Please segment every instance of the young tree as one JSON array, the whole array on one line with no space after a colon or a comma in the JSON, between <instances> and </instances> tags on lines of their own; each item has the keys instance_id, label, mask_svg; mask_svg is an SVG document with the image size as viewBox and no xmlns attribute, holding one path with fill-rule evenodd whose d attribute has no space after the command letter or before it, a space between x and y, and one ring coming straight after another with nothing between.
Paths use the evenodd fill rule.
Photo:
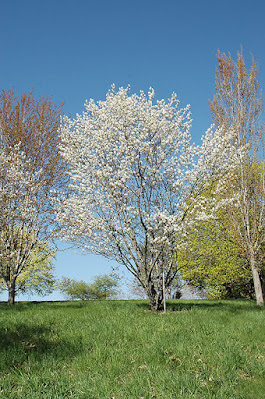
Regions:
<instances>
[{"instance_id":1,"label":"young tree","mask_svg":"<svg viewBox=\"0 0 265 399\"><path fill-rule=\"evenodd\" d=\"M191 219L185 218L188 212L187 199L192 197L198 204L191 208L203 214L203 204L199 203L198 196L215 174L224 174L231 165L231 156L235 166L238 155L227 143L232 140L229 134L224 135L219 130L214 133L210 130L206 133L201 148L191 145L190 129L191 123L189 108L179 109L175 93L167 103L163 100L153 103L154 92L151 88L147 98L143 92L129 96L129 89L120 88L116 93L114 88L106 95L106 101L101 101L96 104L93 100L85 104L86 111L74 120L65 117L61 127L62 153L70 168L72 195L58 203L58 218L65 239L82 246L87 250L114 260L124 265L138 280L145 290L152 310L161 310L163 298L163 274L165 291L169 288L177 273L176 258L177 242L176 237L185 230L185 221L191 224Z\"/></svg>"},{"instance_id":2,"label":"young tree","mask_svg":"<svg viewBox=\"0 0 265 399\"><path fill-rule=\"evenodd\" d=\"M79 281L63 276L61 280L58 285L58 289L64 296L67 300L89 300L93 299L91 295L89 284L82 280Z\"/></svg>"},{"instance_id":3,"label":"young tree","mask_svg":"<svg viewBox=\"0 0 265 399\"><path fill-rule=\"evenodd\" d=\"M240 165L226 186L229 192L236 193L238 199L236 213L231 206L228 216L235 226L240 246L244 248L252 273L257 303L261 307L264 303L262 288L261 275L262 265L260 261L261 257L261 249L265 239L265 187L264 148L264 130L261 120L263 100L259 91L258 72L256 62L252 60L250 71L246 69L244 57L241 50L238 54L237 62L232 61L231 57L219 52L217 56L218 67L216 71L215 94L213 101L209 103L213 119L217 126L222 126L224 131L234 129L236 142L233 139L232 143L239 147L247 144L249 148L247 156L241 159Z\"/></svg>"},{"instance_id":4,"label":"young tree","mask_svg":"<svg viewBox=\"0 0 265 399\"><path fill-rule=\"evenodd\" d=\"M60 140L57 133L60 122L61 112L61 107L54 106L49 98L34 99L32 93L16 97L13 91L3 91L0 95L0 205L1 209L0 220L0 243L1 247L0 270L0 278L4 279L8 287L9 293L9 303L13 304L15 299L16 285L16 279L28 266L32 251L41 251L43 245L48 248L48 242L52 234L52 227L55 228L54 208L52 198L55 194L51 191L64 189L67 181L66 176L66 165L59 153L58 147Z\"/></svg>"},{"instance_id":5,"label":"young tree","mask_svg":"<svg viewBox=\"0 0 265 399\"><path fill-rule=\"evenodd\" d=\"M117 295L119 291L118 286L119 288L119 278L116 276L109 274L110 275L106 274L104 275L100 275L95 277L93 283L90 285L91 293L94 298L94 299L105 300L110 299L114 299Z\"/></svg>"}]
</instances>

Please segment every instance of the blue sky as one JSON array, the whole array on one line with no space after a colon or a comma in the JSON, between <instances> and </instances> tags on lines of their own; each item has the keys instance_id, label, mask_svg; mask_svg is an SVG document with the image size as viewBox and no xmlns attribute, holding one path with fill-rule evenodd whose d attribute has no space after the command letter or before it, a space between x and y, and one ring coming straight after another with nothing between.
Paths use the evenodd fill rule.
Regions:
<instances>
[{"instance_id":1,"label":"blue sky","mask_svg":"<svg viewBox=\"0 0 265 399\"><path fill-rule=\"evenodd\" d=\"M64 102L64 113L74 115L83 111L83 105L86 99L102 100L113 82L117 87L131 85L131 92L147 91L151 85L155 90L157 99L168 98L174 90L177 94L181 105L190 104L194 122L192 132L193 140L198 143L202 134L212 124L207 100L214 96L214 79L217 51L228 53L235 59L237 51L242 45L245 58L251 62L250 52L256 57L260 70L259 78L261 87L265 88L265 2L261 0L238 1L192 0L188 1L170 0L29 0L0 0L0 89L9 89L14 87L18 94L34 88L35 95L51 95L56 104ZM110 271L114 263L93 255L81 255L70 250L58 253L55 264L57 277L63 275L89 281L92 276ZM59 292L43 299L61 299ZM1 294L0 299L5 299L6 295ZM35 295L32 299L41 299Z\"/></svg>"}]
</instances>

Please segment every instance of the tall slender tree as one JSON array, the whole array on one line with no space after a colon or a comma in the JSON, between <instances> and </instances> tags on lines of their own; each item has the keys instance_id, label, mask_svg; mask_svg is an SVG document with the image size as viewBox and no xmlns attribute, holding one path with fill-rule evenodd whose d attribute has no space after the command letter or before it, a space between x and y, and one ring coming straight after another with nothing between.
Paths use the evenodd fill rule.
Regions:
<instances>
[{"instance_id":1,"label":"tall slender tree","mask_svg":"<svg viewBox=\"0 0 265 399\"><path fill-rule=\"evenodd\" d=\"M4 279L9 291L9 303L14 304L16 289L16 279L25 269L29 263L30 254L34 251L41 251L41 245L45 245L51 237L52 229L55 225L54 211L52 199L54 195L52 190L62 191L67 184L66 165L59 152L59 144L58 129L62 112L62 108L54 105L50 98L43 97L35 100L32 92L17 97L13 90L1 91L0 98L0 205L1 209L0 220L0 238L1 242L0 277Z\"/></svg>"},{"instance_id":2,"label":"tall slender tree","mask_svg":"<svg viewBox=\"0 0 265 399\"><path fill-rule=\"evenodd\" d=\"M238 53L236 62L232 60L231 55L222 54L218 51L215 85L215 95L213 101L209 101L212 117L217 126L222 126L224 131L232 129L235 133L235 139L230 142L237 146L248 145L248 152L247 157L242 158L239 166L227 185L227 190L237 194L237 211L231 206L227 223L232 222L237 232L237 237L246 254L252 273L257 303L261 307L264 303L264 294L262 290L262 278L261 249L265 239L265 175L264 152L264 128L262 122L262 108L263 100L259 88L257 63L252 57L252 63L248 72L242 51Z\"/></svg>"}]
</instances>

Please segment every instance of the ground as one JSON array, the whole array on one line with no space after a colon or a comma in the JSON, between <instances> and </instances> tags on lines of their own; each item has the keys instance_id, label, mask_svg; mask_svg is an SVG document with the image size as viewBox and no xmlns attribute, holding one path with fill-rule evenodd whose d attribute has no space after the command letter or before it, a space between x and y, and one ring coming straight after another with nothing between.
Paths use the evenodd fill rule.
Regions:
<instances>
[{"instance_id":1,"label":"ground","mask_svg":"<svg viewBox=\"0 0 265 399\"><path fill-rule=\"evenodd\" d=\"M265 336L264 331L265 311L249 301L191 301L176 300L168 302L168 313L150 313L147 301L111 301L20 303L10 308L5 303L0 303L0 398L15 399L20 398L27 399L40 397L46 399L78 398L105 399L175 398L258 399L264 398L265 386Z\"/></svg>"}]
</instances>

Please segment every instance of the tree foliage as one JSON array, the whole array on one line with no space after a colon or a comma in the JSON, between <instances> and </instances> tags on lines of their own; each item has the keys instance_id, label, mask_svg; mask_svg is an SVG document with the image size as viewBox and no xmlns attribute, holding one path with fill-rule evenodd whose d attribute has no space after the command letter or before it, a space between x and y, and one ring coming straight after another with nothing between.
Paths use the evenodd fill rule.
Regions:
<instances>
[{"instance_id":1,"label":"tree foliage","mask_svg":"<svg viewBox=\"0 0 265 399\"><path fill-rule=\"evenodd\" d=\"M233 61L230 55L218 53L217 59L218 65L216 72L216 78L215 87L216 91L213 101L209 102L213 120L218 126L222 126L224 131L233 129L235 135L231 143L237 147L248 145L248 154L240 160L240 165L236 170L233 176L224 187L228 195L237 196L237 207L235 212L234 204L226 208L228 223L232 222L235 230L239 245L243 250L248 261L254 283L256 300L258 305L264 305L262 286L262 250L265 240L265 179L264 156L264 130L261 118L263 100L259 90L258 71L254 58L248 72L242 52L238 52L237 62Z\"/></svg>"},{"instance_id":2,"label":"tree foliage","mask_svg":"<svg viewBox=\"0 0 265 399\"><path fill-rule=\"evenodd\" d=\"M226 220L219 215L219 219L201 222L189 233L186 245L183 249L178 252L178 264L182 277L191 284L196 287L206 290L208 296L215 299L234 298L252 298L253 294L253 286L251 273L244 253L240 248L231 230L229 225L226 224Z\"/></svg>"},{"instance_id":3,"label":"tree foliage","mask_svg":"<svg viewBox=\"0 0 265 399\"><path fill-rule=\"evenodd\" d=\"M41 249L43 244L49 248L48 242L52 236L52 230L55 226L53 198L55 194L52 190L58 191L65 189L67 180L66 175L66 165L59 152L59 143L58 130L61 114L61 107L54 106L49 98L34 99L32 92L18 97L12 91L2 91L0 95L0 205L1 209L0 220L0 238L1 242L0 277L4 279L9 291L9 303L14 304L17 278L29 266L32 252L36 255Z\"/></svg>"},{"instance_id":4,"label":"tree foliage","mask_svg":"<svg viewBox=\"0 0 265 399\"><path fill-rule=\"evenodd\" d=\"M19 274L16 279L15 294L24 293L31 294L36 293L39 295L43 295L47 294L52 293L55 286L54 268L53 261L55 257L55 252L46 244L38 242L38 245L35 245L29 256L25 265L22 270ZM2 290L9 290L6 281L2 278L0 281L0 286ZM2 274L4 274L3 268L7 269L7 265L1 264L2 270ZM10 272L10 281L13 277L12 274L13 270L11 267Z\"/></svg>"},{"instance_id":5,"label":"tree foliage","mask_svg":"<svg viewBox=\"0 0 265 399\"><path fill-rule=\"evenodd\" d=\"M105 275L100 275L95 277L93 283L87 283L83 280L79 281L67 277L63 277L59 284L58 288L61 292L67 299L76 300L102 300L113 299L118 294L119 290L119 279L115 276L111 274L107 274Z\"/></svg>"},{"instance_id":6,"label":"tree foliage","mask_svg":"<svg viewBox=\"0 0 265 399\"><path fill-rule=\"evenodd\" d=\"M129 95L129 89L120 88L116 93L114 88L106 95L106 101L95 102L91 100L85 104L86 111L74 120L65 117L61 126L62 153L70 168L72 196L58 202L58 219L61 224L62 234L66 240L77 244L91 252L102 255L124 265L138 280L144 289L150 302L151 309L160 310L162 306L163 294L162 274L165 276L165 289L170 287L177 273L176 258L177 243L175 237L184 231L187 223L193 223L192 219L186 217L190 209L205 218L204 205L199 200L199 194L215 174L224 175L237 161L238 153L234 152L234 147L226 144L232 140L232 133L210 130L206 132L201 147L192 146L190 133L191 123L189 108L181 109L174 93L168 101L153 101L154 92L151 88L147 97L144 93ZM187 200L191 195L196 206L186 207Z\"/></svg>"}]
</instances>

